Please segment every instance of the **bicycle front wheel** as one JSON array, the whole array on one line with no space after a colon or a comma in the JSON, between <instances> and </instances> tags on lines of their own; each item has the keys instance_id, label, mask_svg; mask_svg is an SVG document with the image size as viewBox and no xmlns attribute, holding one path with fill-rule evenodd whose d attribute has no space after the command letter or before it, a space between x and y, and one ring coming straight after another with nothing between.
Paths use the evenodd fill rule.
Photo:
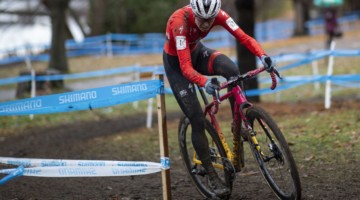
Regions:
<instances>
[{"instance_id":1,"label":"bicycle front wheel","mask_svg":"<svg viewBox=\"0 0 360 200\"><path fill-rule=\"evenodd\" d=\"M184 116L181 119L179 125L179 134L178 136L181 155L186 169L197 189L204 197L213 199L217 198L210 185L207 174L205 170L202 166L200 161L196 153L191 140L192 132L191 126L188 118ZM218 175L222 180L231 190L232 186L231 180L232 172L234 171L233 166L230 162L226 157L226 154L219 137L216 131L208 120L206 120L205 125L205 133L209 143L209 150L213 165ZM229 195L224 199L227 199L231 196Z\"/></svg>"},{"instance_id":2,"label":"bicycle front wheel","mask_svg":"<svg viewBox=\"0 0 360 200\"><path fill-rule=\"evenodd\" d=\"M252 128L252 132L247 134L251 149L256 160L259 166L260 170L270 187L279 198L285 200L297 200L301 199L301 184L297 168L293 157L286 141L283 135L278 127L271 117L262 109L254 106L247 110L246 116Z\"/></svg>"}]
</instances>

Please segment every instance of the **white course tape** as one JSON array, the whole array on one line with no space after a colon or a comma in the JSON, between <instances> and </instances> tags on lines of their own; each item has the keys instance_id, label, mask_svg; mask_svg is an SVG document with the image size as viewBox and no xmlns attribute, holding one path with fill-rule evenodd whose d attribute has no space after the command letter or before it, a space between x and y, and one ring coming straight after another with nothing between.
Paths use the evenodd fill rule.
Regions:
<instances>
[{"instance_id":1,"label":"white course tape","mask_svg":"<svg viewBox=\"0 0 360 200\"><path fill-rule=\"evenodd\" d=\"M120 161L94 160L72 160L40 159L20 158L0 157L0 163L11 165L25 166L25 169L23 175L26 176L51 177L93 177L116 176L128 176L149 174L159 172L163 169L170 169L170 163L168 158L161 158L161 163L150 162ZM0 173L9 174L15 171L17 169L1 169Z\"/></svg>"},{"instance_id":2,"label":"white course tape","mask_svg":"<svg viewBox=\"0 0 360 200\"><path fill-rule=\"evenodd\" d=\"M23 176L49 177L97 177L120 176L125 176L142 175L160 172L162 168L136 167L126 167L108 166L98 167L100 166L88 167L82 167L68 166L66 167L39 167L25 168L24 171ZM5 169L0 171L0 173L9 174L15 171L17 169Z\"/></svg>"}]
</instances>

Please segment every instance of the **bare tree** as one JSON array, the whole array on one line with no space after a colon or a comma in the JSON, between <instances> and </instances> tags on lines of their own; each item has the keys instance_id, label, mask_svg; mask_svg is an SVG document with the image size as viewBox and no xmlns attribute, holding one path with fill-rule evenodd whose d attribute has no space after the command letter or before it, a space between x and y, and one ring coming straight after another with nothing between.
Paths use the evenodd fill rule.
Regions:
<instances>
[{"instance_id":1,"label":"bare tree","mask_svg":"<svg viewBox=\"0 0 360 200\"><path fill-rule=\"evenodd\" d=\"M308 34L308 30L305 25L305 22L309 20L310 18L310 14L311 0L293 0L294 11L295 15L295 23L294 34L295 36L302 35L306 35Z\"/></svg>"},{"instance_id":2,"label":"bare tree","mask_svg":"<svg viewBox=\"0 0 360 200\"><path fill-rule=\"evenodd\" d=\"M235 0L235 4L238 14L237 24L244 30L244 32L253 37L254 37L255 27L255 0ZM236 45L237 52L237 56L240 73L245 73L251 70L256 69L256 58L246 47L242 45L237 42L237 47ZM246 82L245 89L258 89L258 79L251 79ZM250 101L259 102L260 100L259 96L252 97L248 97Z\"/></svg>"},{"instance_id":3,"label":"bare tree","mask_svg":"<svg viewBox=\"0 0 360 200\"><path fill-rule=\"evenodd\" d=\"M360 1L358 0L350 0L346 1L349 5L351 11L355 11L360 10Z\"/></svg>"},{"instance_id":4,"label":"bare tree","mask_svg":"<svg viewBox=\"0 0 360 200\"><path fill-rule=\"evenodd\" d=\"M52 27L52 35L50 53L50 59L48 68L52 70L57 70L63 73L68 73L69 71L67 59L66 54L66 49L65 45L67 33L66 17L66 13L69 7L70 0L42 0L42 2L47 8L50 12L50 15Z\"/></svg>"}]
</instances>

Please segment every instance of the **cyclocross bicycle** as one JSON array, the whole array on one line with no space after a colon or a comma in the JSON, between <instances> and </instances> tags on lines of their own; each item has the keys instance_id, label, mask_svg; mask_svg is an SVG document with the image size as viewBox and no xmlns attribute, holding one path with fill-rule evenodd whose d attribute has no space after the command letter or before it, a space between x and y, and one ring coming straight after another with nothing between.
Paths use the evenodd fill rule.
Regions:
<instances>
[{"instance_id":1,"label":"cyclocross bicycle","mask_svg":"<svg viewBox=\"0 0 360 200\"><path fill-rule=\"evenodd\" d=\"M213 98L213 101L209 103L204 92L203 88L198 87L205 105L204 114L207 118L205 122L205 130L209 143L209 150L213 164L219 176L231 190L237 173L245 166L243 143L247 142L258 166L263 176L271 189L279 199L290 200L301 199L301 184L297 168L293 157L286 141L282 133L274 121L263 109L248 102L243 91L239 85L243 81L253 77L264 71L263 67L248 72L248 73L234 77L220 85L220 90L224 89L231 85L234 86L232 90L221 96L217 90ZM188 119L185 116L180 119L178 134L179 143L182 159L191 178L200 193L207 198L218 199L212 190L208 180L206 172L196 154L191 141L191 126ZM232 144L231 149L226 141L225 137L215 116L218 112L219 104L232 96L235 98L233 120L231 130L232 134ZM277 83L276 76L281 77L275 67L274 70L270 73L272 82L271 89L275 89ZM224 198L229 199L231 194ZM217 81L215 77L211 81Z\"/></svg>"}]
</instances>

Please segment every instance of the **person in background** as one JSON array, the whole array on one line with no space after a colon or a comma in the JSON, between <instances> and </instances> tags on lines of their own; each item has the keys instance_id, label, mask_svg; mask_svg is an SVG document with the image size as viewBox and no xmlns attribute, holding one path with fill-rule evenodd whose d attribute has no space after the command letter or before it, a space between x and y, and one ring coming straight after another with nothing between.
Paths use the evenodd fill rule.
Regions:
<instances>
[{"instance_id":1,"label":"person in background","mask_svg":"<svg viewBox=\"0 0 360 200\"><path fill-rule=\"evenodd\" d=\"M337 19L337 13L335 8L329 7L331 8L326 8L324 11L325 28L326 36L327 34L326 44L326 48L329 49L332 41L335 39L333 38L341 37L342 35L342 33L339 25Z\"/></svg>"},{"instance_id":2,"label":"person in background","mask_svg":"<svg viewBox=\"0 0 360 200\"><path fill-rule=\"evenodd\" d=\"M190 0L190 4L175 11L168 20L166 30L166 40L163 53L163 59L165 71L174 95L178 103L185 115L189 118L192 128L192 143L206 172L215 194L220 197L224 197L230 193L229 189L216 174L210 158L208 141L205 134L205 118L196 94L194 84L204 87L207 94L214 95L219 86L218 83L213 83L205 76L219 75L224 77L228 80L232 77L240 74L238 67L225 55L217 51L204 46L200 40L206 37L211 29L215 26L221 26L224 28L261 60L268 72L272 71L274 64L271 59L264 51L255 39L246 34L234 21L226 12L221 9L221 0ZM230 99L231 106L235 100Z\"/></svg>"}]
</instances>

